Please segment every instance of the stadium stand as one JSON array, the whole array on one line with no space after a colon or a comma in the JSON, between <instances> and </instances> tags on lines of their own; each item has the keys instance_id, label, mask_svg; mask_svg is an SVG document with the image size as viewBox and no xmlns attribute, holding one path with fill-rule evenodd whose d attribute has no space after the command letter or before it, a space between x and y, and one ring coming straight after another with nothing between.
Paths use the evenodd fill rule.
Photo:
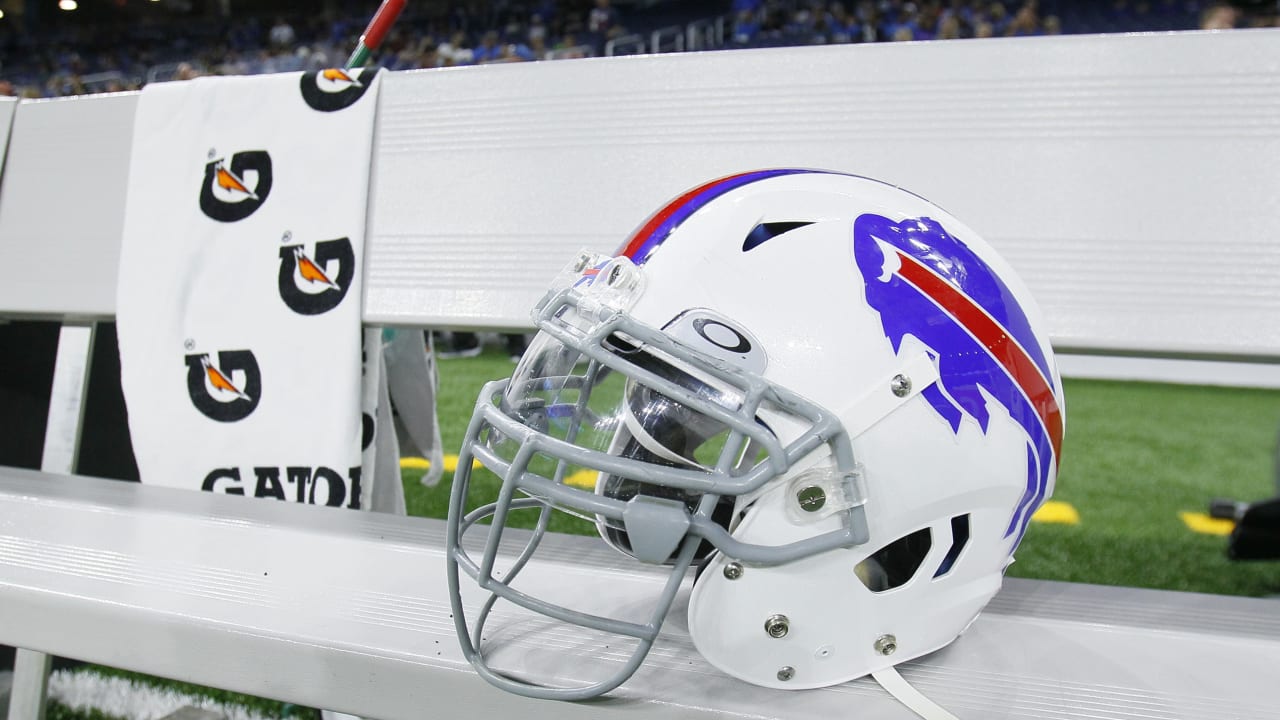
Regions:
<instances>
[{"instance_id":1,"label":"stadium stand","mask_svg":"<svg viewBox=\"0 0 1280 720\"><path fill-rule=\"evenodd\" d=\"M393 70L649 52L985 37L1185 30L1203 27L1260 27L1276 25L1275 8L1260 4L1248 14L1209 0L1029 0L881 1L755 0L625 3L544 0L524 3L412 2L375 62ZM141 8L116 3L83 22L71 16L92 12L88 2L78 11L59 13L48 9L34 17L12 16L0 20L0 93L33 99L137 89L149 82L189 78L199 74L251 74L315 69L338 64L351 49L374 4L325 2L319 12L272 11L252 5L223 16L220 3L181 3L141 3Z\"/></svg>"}]
</instances>

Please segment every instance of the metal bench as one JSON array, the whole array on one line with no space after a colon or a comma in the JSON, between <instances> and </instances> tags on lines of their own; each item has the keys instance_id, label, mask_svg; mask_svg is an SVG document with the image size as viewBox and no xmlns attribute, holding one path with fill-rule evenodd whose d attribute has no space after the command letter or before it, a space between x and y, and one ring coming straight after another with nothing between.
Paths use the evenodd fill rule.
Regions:
<instances>
[{"instance_id":1,"label":"metal bench","mask_svg":"<svg viewBox=\"0 0 1280 720\"><path fill-rule=\"evenodd\" d=\"M1043 306L1064 373L1280 387L1280 247L1272 233L1280 186L1273 159L1280 153L1280 31L1043 38L745 51L493 66L389 75L381 91L371 189L364 314L371 325L523 329L528 309L566 257L582 246L607 251L659 203L703 179L749 168L780 165L842 168L902 185L940 203L984 234L1017 268ZM10 718L39 717L47 652L289 701L392 719L442 714L814 717L857 712L864 717L906 717L909 713L868 681L798 694L762 690L722 676L696 656L679 621L671 621L650 663L609 701L579 705L525 700L488 688L462 661L447 613L441 522L266 502L66 476L73 466L78 410L72 401L52 411L44 472L0 468L0 642L21 648ZM1273 601L1012 580L961 642L902 669L922 690L963 717L1262 717L1275 710L1280 625ZM12 127L0 195L0 315L65 321L55 383L77 396L93 322L112 317L135 94L0 105ZM584 592L621 593L654 582L585 538L558 537L561 560L529 568L534 582L580 584ZM526 647L506 661L530 672L571 678L608 654L586 637Z\"/></svg>"}]
</instances>

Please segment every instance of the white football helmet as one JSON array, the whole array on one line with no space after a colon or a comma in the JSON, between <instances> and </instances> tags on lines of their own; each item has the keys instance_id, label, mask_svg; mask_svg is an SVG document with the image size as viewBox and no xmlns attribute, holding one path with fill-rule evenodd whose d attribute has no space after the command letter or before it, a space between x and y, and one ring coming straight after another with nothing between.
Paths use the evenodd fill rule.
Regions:
<instances>
[{"instance_id":1,"label":"white football helmet","mask_svg":"<svg viewBox=\"0 0 1280 720\"><path fill-rule=\"evenodd\" d=\"M647 220L613 257L581 254L534 309L539 333L509 380L486 385L462 447L449 512L449 571L455 621L464 652L482 676L506 690L537 697L576 699L605 693L625 681L641 663L692 566L699 566L688 601L688 627L699 653L723 672L759 686L794 689L827 686L879 671L946 646L964 630L996 592L1033 513L1053 491L1064 428L1062 387L1038 309L1010 267L972 229L919 196L867 178L811 170L783 169L744 173L709 182L675 199ZM572 610L525 594L512 584L538 544L553 508L593 521L606 542L643 562L672 566L648 622L627 622ZM563 622L636 638L633 651L613 675L585 687L544 687L492 670L478 644L486 617L499 597ZM534 536L516 562L495 573L496 539L484 544L484 557L472 558L461 542L469 531L495 538L515 511L540 512ZM472 510L472 458L502 479L498 501ZM460 594L464 573L492 595L469 626Z\"/></svg>"}]
</instances>

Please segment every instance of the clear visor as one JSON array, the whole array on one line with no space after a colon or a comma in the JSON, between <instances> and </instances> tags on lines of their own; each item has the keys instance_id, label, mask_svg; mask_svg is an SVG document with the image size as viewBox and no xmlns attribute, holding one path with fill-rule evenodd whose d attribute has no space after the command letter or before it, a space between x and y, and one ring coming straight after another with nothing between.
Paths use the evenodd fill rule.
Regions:
<instances>
[{"instance_id":1,"label":"clear visor","mask_svg":"<svg viewBox=\"0 0 1280 720\"><path fill-rule=\"evenodd\" d=\"M639 373L622 374L589 358L544 332L536 337L498 401L498 410L524 427L577 448L665 467L707 471L727 461L722 456L731 433L728 424L673 398L636 377ZM562 484L624 502L638 495L681 501L692 514L703 497L703 492L647 482L596 468L567 452L554 454L537 453L529 459L526 471L557 485ZM661 354L614 334L605 341L605 349L627 360L629 366L647 371L703 400L732 412L741 407L742 394L698 378ZM553 500L524 484L520 491L595 524L602 537L628 554L632 550L621 521ZM490 426L480 434L484 445L505 463L515 463L522 443ZM737 473L755 463L758 453L749 452L750 443L741 443L741 450L727 460L731 472ZM721 498L712 518L727 528L733 498ZM699 558L711 550L708 544L697 553Z\"/></svg>"}]
</instances>

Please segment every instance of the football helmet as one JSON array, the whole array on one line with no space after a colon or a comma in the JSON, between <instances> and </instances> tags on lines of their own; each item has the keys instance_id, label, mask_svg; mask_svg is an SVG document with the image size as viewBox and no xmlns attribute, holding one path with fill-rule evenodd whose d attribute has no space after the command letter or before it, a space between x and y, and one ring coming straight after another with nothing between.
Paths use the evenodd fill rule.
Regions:
<instances>
[{"instance_id":1,"label":"football helmet","mask_svg":"<svg viewBox=\"0 0 1280 720\"><path fill-rule=\"evenodd\" d=\"M968 226L919 196L868 178L816 170L778 169L735 174L692 189L655 212L611 257L582 252L533 310L538 333L510 379L485 386L466 434L451 494L447 550L454 619L464 653L481 675L500 688L535 697L582 699L615 689L641 665L676 597L688 586L688 630L698 652L728 675L762 686L792 689L830 686L887 668L946 646L966 628L995 593L1034 512L1053 491L1064 428L1062 388L1039 310L1009 265ZM568 608L522 592L516 579L541 542L553 511L565 511L592 523L604 541L641 562L671 569L646 621L632 622ZM546 687L491 668L479 641L498 598L564 623L634 638L630 655L609 676L582 687ZM521 510L537 515L523 551L497 571L498 538ZM497 499L473 497L473 459L501 479ZM468 580L489 596L469 625L461 595ZM468 532L488 539L464 546Z\"/></svg>"}]
</instances>

